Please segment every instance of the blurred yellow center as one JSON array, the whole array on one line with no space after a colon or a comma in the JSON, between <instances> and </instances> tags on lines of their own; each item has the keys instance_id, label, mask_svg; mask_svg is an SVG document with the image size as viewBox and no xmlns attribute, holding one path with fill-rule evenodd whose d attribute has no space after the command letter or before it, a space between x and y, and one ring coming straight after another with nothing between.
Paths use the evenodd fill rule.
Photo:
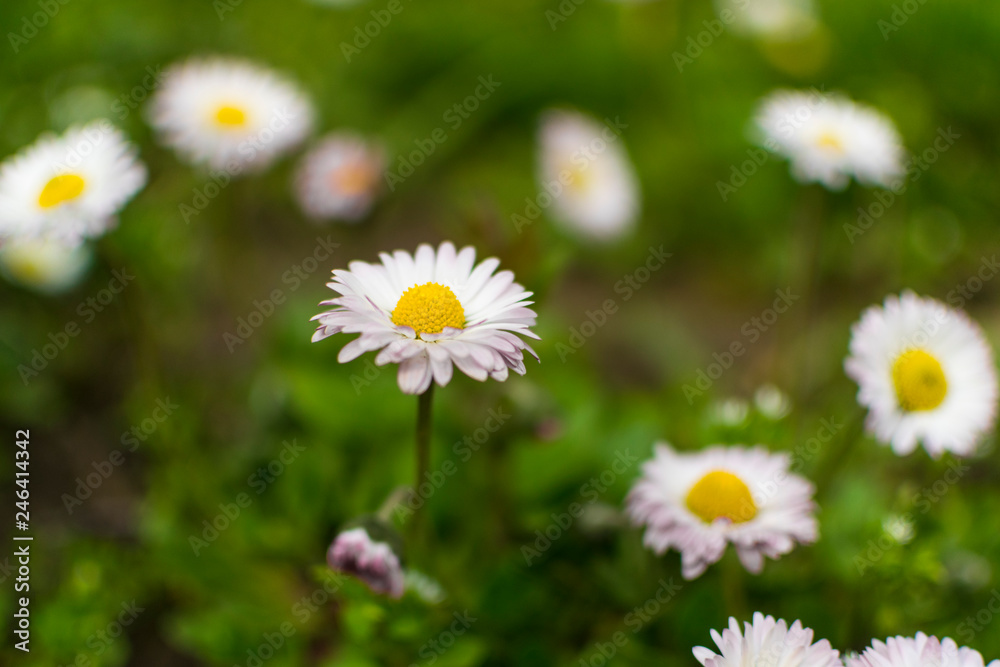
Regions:
<instances>
[{"instance_id":1,"label":"blurred yellow center","mask_svg":"<svg viewBox=\"0 0 1000 667\"><path fill-rule=\"evenodd\" d=\"M85 182L83 178L75 174L62 174L54 177L47 182L39 196L38 203L43 208L51 208L76 198L81 194L85 186Z\"/></svg>"},{"instance_id":2,"label":"blurred yellow center","mask_svg":"<svg viewBox=\"0 0 1000 667\"><path fill-rule=\"evenodd\" d=\"M701 478L689 491L686 500L686 504L689 510L707 523L711 523L720 518L725 518L734 523L742 523L753 519L758 511L748 486L737 475L724 471L713 471Z\"/></svg>"},{"instance_id":3,"label":"blurred yellow center","mask_svg":"<svg viewBox=\"0 0 1000 667\"><path fill-rule=\"evenodd\" d=\"M906 411L921 411L934 409L942 403L947 393L947 380L940 363L929 353L919 348L903 352L895 361L892 368L892 377L899 405Z\"/></svg>"},{"instance_id":4,"label":"blurred yellow center","mask_svg":"<svg viewBox=\"0 0 1000 667\"><path fill-rule=\"evenodd\" d=\"M215 112L215 119L217 123L224 126L235 127L243 126L246 122L246 113L241 109L234 106L222 106Z\"/></svg>"},{"instance_id":5,"label":"blurred yellow center","mask_svg":"<svg viewBox=\"0 0 1000 667\"><path fill-rule=\"evenodd\" d=\"M581 168L574 164L567 164L564 169L565 179L569 188L579 192L585 190L588 186L591 180L590 175L587 170L588 164Z\"/></svg>"},{"instance_id":6,"label":"blurred yellow center","mask_svg":"<svg viewBox=\"0 0 1000 667\"><path fill-rule=\"evenodd\" d=\"M358 195L367 192L370 188L375 180L376 174L367 164L355 164L345 166L336 171L333 176L333 184L335 189L347 195Z\"/></svg>"},{"instance_id":7,"label":"blurred yellow center","mask_svg":"<svg viewBox=\"0 0 1000 667\"><path fill-rule=\"evenodd\" d=\"M820 134L816 142L819 147L825 149L838 153L843 152L844 148L842 141L838 136L831 132L825 132Z\"/></svg>"},{"instance_id":8,"label":"blurred yellow center","mask_svg":"<svg viewBox=\"0 0 1000 667\"><path fill-rule=\"evenodd\" d=\"M464 328L465 314L462 305L449 287L432 282L410 288L400 297L390 317L395 325L411 327L416 333L440 333L445 327Z\"/></svg>"}]
</instances>

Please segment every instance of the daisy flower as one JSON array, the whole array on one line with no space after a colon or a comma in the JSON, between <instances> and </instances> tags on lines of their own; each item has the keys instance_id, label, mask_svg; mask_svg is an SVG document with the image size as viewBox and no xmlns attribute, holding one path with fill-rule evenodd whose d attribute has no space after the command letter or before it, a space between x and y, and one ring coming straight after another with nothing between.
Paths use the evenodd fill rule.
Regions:
<instances>
[{"instance_id":1,"label":"daisy flower","mask_svg":"<svg viewBox=\"0 0 1000 667\"><path fill-rule=\"evenodd\" d=\"M736 618L729 618L729 629L724 629L722 633L712 630L711 635L721 654L716 654L713 650L700 646L693 649L694 656L705 667L742 667L749 664L758 667L841 667L839 652L833 649L829 641L825 639L813 643L814 630L803 627L798 619L789 627L786 621L755 612L752 623L745 623L742 633Z\"/></svg>"},{"instance_id":2,"label":"daisy flower","mask_svg":"<svg viewBox=\"0 0 1000 667\"><path fill-rule=\"evenodd\" d=\"M908 290L899 297L888 296L882 307L872 306L852 328L849 357L845 361L845 372L859 384L858 402L869 410L867 421L868 430L900 455L910 454L920 442L932 457L938 457L946 450L958 455L972 455L982 435L992 428L996 414L998 387L993 354L980 328L963 313L932 299L919 297Z\"/></svg>"},{"instance_id":3,"label":"daisy flower","mask_svg":"<svg viewBox=\"0 0 1000 667\"><path fill-rule=\"evenodd\" d=\"M919 632L913 637L890 637L884 642L877 640L859 656L846 658L846 667L984 667L984 657L977 651L967 647L958 647L955 641L949 638L942 639ZM1000 660L994 660L985 667L1000 667Z\"/></svg>"},{"instance_id":4,"label":"daisy flower","mask_svg":"<svg viewBox=\"0 0 1000 667\"><path fill-rule=\"evenodd\" d=\"M0 249L0 270L10 281L43 293L54 294L66 291L76 285L86 272L91 260L91 250L84 244L69 244L53 238L17 238L4 243Z\"/></svg>"},{"instance_id":5,"label":"daisy flower","mask_svg":"<svg viewBox=\"0 0 1000 667\"><path fill-rule=\"evenodd\" d=\"M550 110L543 115L540 126L538 167L540 184L543 191L538 197L539 205L545 209L543 197L550 199L554 218L572 233L592 240L605 241L617 239L631 230L639 214L640 195L637 178L616 129L599 123L586 115L566 110Z\"/></svg>"},{"instance_id":6,"label":"daisy flower","mask_svg":"<svg viewBox=\"0 0 1000 667\"><path fill-rule=\"evenodd\" d=\"M734 30L742 33L781 41L799 39L811 33L818 25L813 0L715 0L717 15L723 17L723 12L728 11Z\"/></svg>"},{"instance_id":7,"label":"daisy flower","mask_svg":"<svg viewBox=\"0 0 1000 667\"><path fill-rule=\"evenodd\" d=\"M151 102L150 120L164 143L177 151L186 161L228 171L233 176L245 169L260 170L297 145L309 134L314 112L311 103L296 85L274 72L240 60L221 58L193 59L172 67L164 74L164 81Z\"/></svg>"},{"instance_id":8,"label":"daisy flower","mask_svg":"<svg viewBox=\"0 0 1000 667\"><path fill-rule=\"evenodd\" d=\"M761 102L756 117L756 124L762 145L789 159L793 176L801 182L819 182L830 190L844 189L852 176L862 184L888 187L903 175L903 150L898 133L890 120L877 111L835 94L778 90Z\"/></svg>"},{"instance_id":9,"label":"daisy flower","mask_svg":"<svg viewBox=\"0 0 1000 667\"><path fill-rule=\"evenodd\" d=\"M399 557L388 542L373 539L365 527L356 527L339 533L327 551L327 561L331 569L356 577L366 584L373 592L397 599L403 596L404 588L404 574Z\"/></svg>"},{"instance_id":10,"label":"daisy flower","mask_svg":"<svg viewBox=\"0 0 1000 667\"><path fill-rule=\"evenodd\" d=\"M816 541L818 534L812 483L790 472L787 454L774 454L759 446L753 448L716 446L694 453L677 453L667 444L657 444L653 458L643 465L643 473L627 496L627 512L634 525L646 525L644 544L659 555L672 548L681 552L683 577L690 580L700 576L708 566L721 558L728 543L733 544L744 567L754 574L761 572L765 556L775 559L791 551L797 543L807 544Z\"/></svg>"},{"instance_id":11,"label":"daisy flower","mask_svg":"<svg viewBox=\"0 0 1000 667\"><path fill-rule=\"evenodd\" d=\"M380 189L381 176L385 166L385 157L381 148L372 145L359 137L345 133L334 133L326 137L302 159L295 178L295 190L300 206L313 219L338 219L350 222L358 222L369 212Z\"/></svg>"},{"instance_id":12,"label":"daisy flower","mask_svg":"<svg viewBox=\"0 0 1000 667\"><path fill-rule=\"evenodd\" d=\"M101 235L116 225L116 214L145 184L147 175L144 165L138 161L136 148L108 120L99 120L84 126L70 128L62 136L44 135L33 144L0 165L0 237L54 237L71 244Z\"/></svg>"},{"instance_id":13,"label":"daisy flower","mask_svg":"<svg viewBox=\"0 0 1000 667\"><path fill-rule=\"evenodd\" d=\"M368 351L379 350L375 364L399 363L398 384L405 394L423 394L435 380L442 387L452 378L453 365L475 380L506 380L509 370L524 375L523 350L537 356L518 336L538 338L529 328L535 324L536 314L529 307L531 293L515 282L512 271L495 272L500 260L489 258L475 265L475 249L467 246L457 253L454 244L444 241L436 251L430 245L420 245L413 257L407 252L382 253L378 265L354 260L347 270L335 270L329 287L342 296L321 303L335 308L312 318L320 323L311 340L315 342L337 333L361 333L341 350L338 359L343 364Z\"/></svg>"}]
</instances>

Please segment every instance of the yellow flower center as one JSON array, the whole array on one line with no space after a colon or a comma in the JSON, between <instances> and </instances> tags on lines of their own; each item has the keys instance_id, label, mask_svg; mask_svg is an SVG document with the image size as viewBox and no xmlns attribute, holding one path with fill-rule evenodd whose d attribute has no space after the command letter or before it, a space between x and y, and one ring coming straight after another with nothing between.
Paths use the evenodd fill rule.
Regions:
<instances>
[{"instance_id":1,"label":"yellow flower center","mask_svg":"<svg viewBox=\"0 0 1000 667\"><path fill-rule=\"evenodd\" d=\"M76 198L83 192L85 185L84 179L78 175L70 173L55 176L47 182L39 196L38 203L43 208L51 208Z\"/></svg>"},{"instance_id":2,"label":"yellow flower center","mask_svg":"<svg viewBox=\"0 0 1000 667\"><path fill-rule=\"evenodd\" d=\"M234 128L244 126L246 122L246 113L241 109L234 106L225 105L218 108L215 114L215 120L220 125Z\"/></svg>"},{"instance_id":3,"label":"yellow flower center","mask_svg":"<svg viewBox=\"0 0 1000 667\"><path fill-rule=\"evenodd\" d=\"M591 180L591 176L588 172L586 166L582 168L574 164L570 164L566 166L565 171L568 172L568 187L575 191L580 192L586 189L589 185Z\"/></svg>"},{"instance_id":4,"label":"yellow flower center","mask_svg":"<svg viewBox=\"0 0 1000 667\"><path fill-rule=\"evenodd\" d=\"M734 523L743 523L756 517L757 509L748 486L738 476L725 471L717 470L706 474L689 491L686 500L686 504L689 510L707 523L711 523L720 518L725 518Z\"/></svg>"},{"instance_id":5,"label":"yellow flower center","mask_svg":"<svg viewBox=\"0 0 1000 667\"><path fill-rule=\"evenodd\" d=\"M333 187L343 193L350 196L362 194L368 191L376 179L376 172L368 165L363 163L343 166L332 175Z\"/></svg>"},{"instance_id":6,"label":"yellow flower center","mask_svg":"<svg viewBox=\"0 0 1000 667\"><path fill-rule=\"evenodd\" d=\"M390 317L395 325L411 327L417 334L426 333L440 333L445 327L464 328L465 314L462 305L449 287L432 282L410 288L400 297Z\"/></svg>"},{"instance_id":7,"label":"yellow flower center","mask_svg":"<svg viewBox=\"0 0 1000 667\"><path fill-rule=\"evenodd\" d=\"M934 409L942 403L947 393L948 383L939 361L926 351L918 349L904 351L895 361L892 368L892 377L899 405L906 411L922 411Z\"/></svg>"},{"instance_id":8,"label":"yellow flower center","mask_svg":"<svg viewBox=\"0 0 1000 667\"><path fill-rule=\"evenodd\" d=\"M844 149L843 143L839 137L832 132L828 131L819 135L816 142L819 147L825 149L838 153L842 153Z\"/></svg>"}]
</instances>

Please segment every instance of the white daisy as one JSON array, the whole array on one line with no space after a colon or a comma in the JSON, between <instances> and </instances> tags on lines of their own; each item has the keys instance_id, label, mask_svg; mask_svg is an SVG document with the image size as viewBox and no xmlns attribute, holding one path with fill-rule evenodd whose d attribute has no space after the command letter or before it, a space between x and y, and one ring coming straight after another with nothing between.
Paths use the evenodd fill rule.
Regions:
<instances>
[{"instance_id":1,"label":"white daisy","mask_svg":"<svg viewBox=\"0 0 1000 667\"><path fill-rule=\"evenodd\" d=\"M302 159L295 178L295 189L300 206L313 219L337 219L353 222L359 221L369 212L380 189L382 173L385 167L385 158L383 150L354 135L345 133L336 133L327 136Z\"/></svg>"},{"instance_id":2,"label":"white daisy","mask_svg":"<svg viewBox=\"0 0 1000 667\"><path fill-rule=\"evenodd\" d=\"M771 453L761 446L752 448L715 446L698 452L678 454L668 444L657 444L653 458L643 465L643 473L627 497L627 513L635 525L646 525L644 544L659 555L672 548L681 552L683 578L692 579L701 575L708 566L721 558L728 542L733 544L744 567L754 574L761 572L765 556L775 559L791 551L797 543L807 544L816 541L818 534L812 483L790 472L788 455Z\"/></svg>"},{"instance_id":3,"label":"white daisy","mask_svg":"<svg viewBox=\"0 0 1000 667\"><path fill-rule=\"evenodd\" d=\"M717 15L723 18L728 17L734 30L741 33L782 41L800 39L812 32L818 25L813 0L715 0ZM727 10L729 14L724 15Z\"/></svg>"},{"instance_id":4,"label":"white daisy","mask_svg":"<svg viewBox=\"0 0 1000 667\"><path fill-rule=\"evenodd\" d=\"M62 136L44 135L33 144L0 165L0 237L53 237L74 245L84 238L98 237L116 225L116 214L146 183L146 168L137 159L137 150L109 120L99 120L84 126L70 128Z\"/></svg>"},{"instance_id":5,"label":"white daisy","mask_svg":"<svg viewBox=\"0 0 1000 667\"><path fill-rule=\"evenodd\" d=\"M833 649L829 641L825 639L813 643L814 633L812 629L806 628L796 619L789 628L786 621L755 612L752 623L745 623L742 633L736 618L729 618L729 628L720 633L712 629L711 635L721 654L717 654L711 649L699 646L693 649L694 656L705 667L741 667L749 665L757 667L841 667L839 652Z\"/></svg>"},{"instance_id":6,"label":"white daisy","mask_svg":"<svg viewBox=\"0 0 1000 667\"><path fill-rule=\"evenodd\" d=\"M572 233L594 240L605 241L616 239L630 231L639 215L640 197L637 179L617 130L608 125L602 125L586 115L566 110L550 110L542 116L539 135L539 175L541 192L538 199L543 208L546 200L551 200L553 217Z\"/></svg>"},{"instance_id":7,"label":"white daisy","mask_svg":"<svg viewBox=\"0 0 1000 667\"><path fill-rule=\"evenodd\" d=\"M164 143L172 147L187 161L229 171L232 176L246 169L257 170L267 167L278 157L299 144L310 132L314 113L311 102L297 86L277 73L240 60L221 58L193 59L170 68L151 103L150 120Z\"/></svg>"},{"instance_id":8,"label":"white daisy","mask_svg":"<svg viewBox=\"0 0 1000 667\"><path fill-rule=\"evenodd\" d=\"M405 579L399 556L388 542L374 540L364 527L356 527L339 533L327 551L327 564L333 569L356 577L365 583L374 592L398 599L403 595L405 587Z\"/></svg>"},{"instance_id":9,"label":"white daisy","mask_svg":"<svg viewBox=\"0 0 1000 667\"><path fill-rule=\"evenodd\" d=\"M869 410L867 424L869 431L900 455L910 454L920 441L931 456L938 457L946 450L958 455L972 455L983 434L992 428L996 413L998 390L993 354L979 327L964 314L932 299L921 298L907 290L900 297L888 296L882 307L874 306L866 310L852 329L849 357L845 360L845 371L859 384L858 402Z\"/></svg>"},{"instance_id":10,"label":"white daisy","mask_svg":"<svg viewBox=\"0 0 1000 667\"><path fill-rule=\"evenodd\" d=\"M790 159L793 176L801 182L819 182L829 189L838 190L845 188L852 176L863 184L887 187L903 175L903 150L899 136L891 121L878 111L835 94L778 90L761 102L755 119L761 145Z\"/></svg>"},{"instance_id":11,"label":"white daisy","mask_svg":"<svg viewBox=\"0 0 1000 667\"><path fill-rule=\"evenodd\" d=\"M10 281L44 293L53 294L65 291L76 285L86 272L91 260L92 253L86 244L69 244L53 238L14 238L0 246L0 270Z\"/></svg>"},{"instance_id":12,"label":"white daisy","mask_svg":"<svg viewBox=\"0 0 1000 667\"><path fill-rule=\"evenodd\" d=\"M877 640L859 656L846 658L846 667L984 667L984 657L977 651L967 647L959 647L955 641L949 638L942 639L919 632L912 638L898 636L889 638L884 642ZM992 660L986 667L1000 667L1000 660Z\"/></svg>"},{"instance_id":13,"label":"white daisy","mask_svg":"<svg viewBox=\"0 0 1000 667\"><path fill-rule=\"evenodd\" d=\"M312 338L314 342L340 332L362 334L343 348L337 359L344 364L368 351L379 350L375 364L399 363L398 382L402 391L411 395L425 392L433 380L441 387L451 380L453 365L476 380L506 380L509 370L524 375L523 350L537 356L518 336L538 338L529 328L535 324L536 314L529 308L531 292L526 292L509 270L495 273L500 261L490 257L474 266L476 250L467 246L457 253L454 244L444 241L436 251L429 245L419 245L414 257L403 251L380 254L381 264L352 261L348 270L335 270L329 287L342 296L320 303L336 307L313 318L321 323Z\"/></svg>"}]
</instances>

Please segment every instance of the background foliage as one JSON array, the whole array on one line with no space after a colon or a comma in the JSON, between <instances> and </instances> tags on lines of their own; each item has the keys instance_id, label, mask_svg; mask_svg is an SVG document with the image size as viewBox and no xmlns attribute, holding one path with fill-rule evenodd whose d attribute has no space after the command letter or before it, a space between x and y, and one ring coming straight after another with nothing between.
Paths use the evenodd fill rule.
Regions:
<instances>
[{"instance_id":1,"label":"background foliage","mask_svg":"<svg viewBox=\"0 0 1000 667\"><path fill-rule=\"evenodd\" d=\"M410 2L348 63L340 47L385 4L376 0L346 9L254 0L228 6L193 0L70 0L25 44L6 44L0 71L0 152L11 155L44 131L107 115L139 142L151 182L123 214L119 229L102 240L88 281L58 299L0 286L0 415L6 430L32 428L33 653L2 652L17 665L68 665L82 655L93 665L253 665L268 637L291 626L268 665L602 665L598 645L623 630L629 639L611 661L623 665L692 665L691 646L710 643L709 630L756 610L802 621L843 650L864 648L871 638L925 630L1000 657L1000 620L971 632L964 619L985 609L1000 585L1000 461L991 441L955 484L940 484L953 461L896 456L863 435L854 387L841 370L851 324L864 307L906 287L945 300L994 254L1000 163L1000 7L979 1L926 2L886 39L879 27L895 10L887 0L823 2L821 32L793 45L757 42L726 31L680 72L673 59L715 14L706 0L623 4L586 0L552 30L546 11L560 11L555 0L492 3ZM444 600L383 601L350 580L307 615L301 601L323 587L325 549L341 523L377 507L394 486L411 482L414 398L401 395L389 368L375 375L364 360L336 364L340 341L308 342L328 271L380 251L448 238L500 258L538 298L541 364L501 385L457 377L437 395L433 471L498 408L512 417L428 500L428 536L410 553L413 566L441 585ZM289 198L290 158L266 174L233 182L186 224L180 212L211 180L154 143L135 90L149 71L203 52L245 56L290 73L312 93L320 109L320 129L353 128L385 138L394 157L446 126L446 141L359 226L311 227ZM628 617L666 582L681 583L676 553L660 559L642 548L637 531L613 527L613 517L639 468L617 476L574 524L528 565L522 552L624 452L645 459L657 437L689 450L715 442L756 443L792 452L818 488L822 539L748 577L730 557L683 587L634 633ZM747 158L746 127L757 99L776 86L844 91L889 113L913 154L931 147L939 128L953 128L961 137L853 244L843 230L877 194L855 185L836 195L792 182L785 163L773 157L724 202L716 186ZM552 105L570 105L626 122L624 139L642 180L644 212L637 234L609 248L582 246L542 217L519 232L511 221L535 195L534 137L538 112ZM683 392L773 301L780 287L802 297L691 404ZM719 419L718 402L746 398L767 382L791 394L793 411L778 421L752 410L741 424ZM17 368L71 320L82 329L40 375L23 384ZM996 344L1000 338L1000 283L988 281L964 304ZM70 514L63 499L117 448L126 460ZM288 299L231 352L223 338L277 289ZM189 541L243 492L253 502L196 556ZM645 262L650 245L673 255L627 302L614 285ZM123 268L136 277L91 323L77 309ZM481 74L502 85L455 130L442 115L473 92ZM151 415L159 398L178 404L172 415L130 453L120 438ZM250 478L278 456L286 440L305 448L258 496ZM578 350L561 348L607 298L620 307ZM3 34L20 34L40 3L15 0L0 5ZM442 655L427 647L466 610L477 621ZM288 277L318 246L317 236L338 244L333 257L296 281ZM143 610L115 641L100 638L132 600ZM841 425L832 440L812 445L825 418ZM12 479L13 456L2 457L3 480ZM7 620L13 603L5 593L0 608Z\"/></svg>"}]
</instances>

